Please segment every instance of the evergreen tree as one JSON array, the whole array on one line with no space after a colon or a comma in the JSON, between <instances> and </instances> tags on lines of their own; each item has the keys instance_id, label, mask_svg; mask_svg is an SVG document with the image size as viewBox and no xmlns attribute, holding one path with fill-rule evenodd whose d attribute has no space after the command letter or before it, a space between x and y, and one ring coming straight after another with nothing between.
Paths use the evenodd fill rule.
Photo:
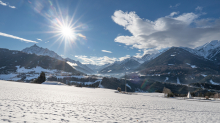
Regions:
<instances>
[{"instance_id":1,"label":"evergreen tree","mask_svg":"<svg viewBox=\"0 0 220 123\"><path fill-rule=\"evenodd\" d=\"M46 78L45 73L43 72L41 72L40 76L32 82L35 83L36 83L40 84L44 82L45 82Z\"/></svg>"}]
</instances>

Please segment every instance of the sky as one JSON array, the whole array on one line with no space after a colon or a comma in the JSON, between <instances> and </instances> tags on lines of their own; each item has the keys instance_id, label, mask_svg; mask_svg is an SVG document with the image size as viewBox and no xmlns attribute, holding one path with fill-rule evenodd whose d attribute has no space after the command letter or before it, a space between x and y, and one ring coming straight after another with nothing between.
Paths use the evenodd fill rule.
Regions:
<instances>
[{"instance_id":1,"label":"sky","mask_svg":"<svg viewBox=\"0 0 220 123\"><path fill-rule=\"evenodd\" d=\"M179 47L186 47L195 48L213 40L220 40L220 0L195 0L191 1L181 0L111 0L28 0L0 0L0 48L6 48L12 50L21 50L36 44L41 47L50 49L63 57L67 57L85 64L94 64L101 65L124 59L132 56L139 57L149 53L156 53L166 48L174 46Z\"/></svg>"}]
</instances>

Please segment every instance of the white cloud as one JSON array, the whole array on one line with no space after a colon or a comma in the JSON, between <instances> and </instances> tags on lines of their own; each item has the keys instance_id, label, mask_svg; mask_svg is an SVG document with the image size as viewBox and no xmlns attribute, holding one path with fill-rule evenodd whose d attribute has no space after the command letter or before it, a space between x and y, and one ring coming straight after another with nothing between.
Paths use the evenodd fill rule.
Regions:
<instances>
[{"instance_id":1,"label":"white cloud","mask_svg":"<svg viewBox=\"0 0 220 123\"><path fill-rule=\"evenodd\" d=\"M170 4L170 8L174 8L174 9L178 7L179 5L180 7L180 3L177 3L177 4L173 6L171 5Z\"/></svg>"},{"instance_id":2,"label":"white cloud","mask_svg":"<svg viewBox=\"0 0 220 123\"><path fill-rule=\"evenodd\" d=\"M220 40L220 19L199 19L204 14L196 14L192 12L190 13L185 13L177 15L179 12L173 12L167 16L159 18L154 21L149 20L141 18L134 12L124 12L119 10L114 12L114 14L112 17L113 21L119 25L124 27L124 29L129 31L133 35L131 36L121 35L115 38L115 42L121 43L138 49L147 50L145 49L157 50L173 46L184 46L193 48L210 41L215 40Z\"/></svg>"},{"instance_id":3,"label":"white cloud","mask_svg":"<svg viewBox=\"0 0 220 123\"><path fill-rule=\"evenodd\" d=\"M17 7L13 6L12 6L8 4L3 2L3 1L0 0L0 5L7 6L14 9Z\"/></svg>"},{"instance_id":4,"label":"white cloud","mask_svg":"<svg viewBox=\"0 0 220 123\"><path fill-rule=\"evenodd\" d=\"M172 14L171 12L169 16L172 17L175 15L179 14L179 12L172 12Z\"/></svg>"},{"instance_id":5,"label":"white cloud","mask_svg":"<svg viewBox=\"0 0 220 123\"><path fill-rule=\"evenodd\" d=\"M0 0L0 4L4 6L6 6L8 5Z\"/></svg>"},{"instance_id":6,"label":"white cloud","mask_svg":"<svg viewBox=\"0 0 220 123\"><path fill-rule=\"evenodd\" d=\"M17 7L13 6L10 6L9 4L9 7L15 9Z\"/></svg>"},{"instance_id":7,"label":"white cloud","mask_svg":"<svg viewBox=\"0 0 220 123\"><path fill-rule=\"evenodd\" d=\"M102 65L110 63L110 64L115 62L116 61L124 61L122 60L126 59L130 57L130 55L127 55L123 57L117 58L113 57L111 58L107 56L100 57L92 56L88 57L84 55L75 55L76 58L82 60L82 63L85 64L91 64Z\"/></svg>"},{"instance_id":8,"label":"white cloud","mask_svg":"<svg viewBox=\"0 0 220 123\"><path fill-rule=\"evenodd\" d=\"M49 41L44 42L47 43L49 43Z\"/></svg>"},{"instance_id":9,"label":"white cloud","mask_svg":"<svg viewBox=\"0 0 220 123\"><path fill-rule=\"evenodd\" d=\"M15 36L8 34L0 32L0 36L9 37L10 38L17 39L22 41L34 43L38 43L38 42L26 39Z\"/></svg>"},{"instance_id":10,"label":"white cloud","mask_svg":"<svg viewBox=\"0 0 220 123\"><path fill-rule=\"evenodd\" d=\"M197 6L199 7L195 8L196 11L202 11L203 7Z\"/></svg>"},{"instance_id":11,"label":"white cloud","mask_svg":"<svg viewBox=\"0 0 220 123\"><path fill-rule=\"evenodd\" d=\"M42 39L37 38L37 40L42 41Z\"/></svg>"},{"instance_id":12,"label":"white cloud","mask_svg":"<svg viewBox=\"0 0 220 123\"><path fill-rule=\"evenodd\" d=\"M84 64L90 64L103 65L109 63L114 63L117 59L113 57L114 58L110 58L106 56L100 57L93 56L89 57L82 55L76 55L75 57L83 61L81 62Z\"/></svg>"},{"instance_id":13,"label":"white cloud","mask_svg":"<svg viewBox=\"0 0 220 123\"><path fill-rule=\"evenodd\" d=\"M111 53L113 53L111 51L103 50L102 51L102 52Z\"/></svg>"},{"instance_id":14,"label":"white cloud","mask_svg":"<svg viewBox=\"0 0 220 123\"><path fill-rule=\"evenodd\" d=\"M141 53L135 53L137 54L133 57L140 58L144 55L141 55Z\"/></svg>"},{"instance_id":15,"label":"white cloud","mask_svg":"<svg viewBox=\"0 0 220 123\"><path fill-rule=\"evenodd\" d=\"M121 57L117 60L122 61L126 59L131 57L130 56L130 55L125 55L127 56Z\"/></svg>"}]
</instances>

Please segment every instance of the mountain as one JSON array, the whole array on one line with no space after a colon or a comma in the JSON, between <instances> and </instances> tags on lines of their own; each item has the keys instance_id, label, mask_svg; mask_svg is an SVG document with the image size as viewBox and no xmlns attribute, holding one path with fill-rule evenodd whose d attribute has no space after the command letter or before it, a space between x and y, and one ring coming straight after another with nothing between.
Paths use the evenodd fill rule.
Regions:
<instances>
[{"instance_id":1,"label":"mountain","mask_svg":"<svg viewBox=\"0 0 220 123\"><path fill-rule=\"evenodd\" d=\"M196 48L194 49L197 50L199 55L204 57L205 58L210 59L214 56L215 56L216 53L219 52L220 48L220 41L216 40L214 40L210 42Z\"/></svg>"},{"instance_id":2,"label":"mountain","mask_svg":"<svg viewBox=\"0 0 220 123\"><path fill-rule=\"evenodd\" d=\"M117 61L107 67L102 69L102 70L99 71L99 73L119 73L127 71L131 71L137 68L140 64L139 62L132 58L128 58L122 61Z\"/></svg>"},{"instance_id":3,"label":"mountain","mask_svg":"<svg viewBox=\"0 0 220 123\"><path fill-rule=\"evenodd\" d=\"M150 61L144 63L140 65L141 66L136 69L137 70L141 73L140 74L145 76L145 78L152 79L157 81L164 82L182 83L186 84L200 81L203 77L205 75L214 74L218 74L219 70L220 72L219 66L212 61L204 58L204 57L197 55L194 54L190 52L184 48L178 47L173 47L171 48L154 59Z\"/></svg>"},{"instance_id":4,"label":"mountain","mask_svg":"<svg viewBox=\"0 0 220 123\"><path fill-rule=\"evenodd\" d=\"M50 49L40 47L35 44L33 46L29 47L26 48L21 51L29 54L33 54L45 56L49 56L56 59L61 60L65 60L63 58L53 51L49 50Z\"/></svg>"},{"instance_id":5,"label":"mountain","mask_svg":"<svg viewBox=\"0 0 220 123\"><path fill-rule=\"evenodd\" d=\"M28 81L39 76L40 72L43 71L48 75L52 75L73 74L82 74L82 73L76 70L64 61L60 60L47 56L39 56L35 54L29 54L19 51L11 50L0 48L0 79L9 80L21 80L23 77L23 81Z\"/></svg>"},{"instance_id":6,"label":"mountain","mask_svg":"<svg viewBox=\"0 0 220 123\"><path fill-rule=\"evenodd\" d=\"M47 56L60 60L69 62L68 63L68 64L78 71L83 72L81 73L91 74L95 72L86 66L82 64L78 61L73 60L69 58L63 59L65 58L63 58L53 51L49 50L50 49L40 47L35 44L32 46L24 49L21 51L29 54L35 54L41 56L39 55L43 56Z\"/></svg>"},{"instance_id":7,"label":"mountain","mask_svg":"<svg viewBox=\"0 0 220 123\"><path fill-rule=\"evenodd\" d=\"M73 60L69 58L64 59L68 62L67 63L77 70L84 73L91 74L96 73L94 71L85 65L84 65L78 61Z\"/></svg>"},{"instance_id":8,"label":"mountain","mask_svg":"<svg viewBox=\"0 0 220 123\"><path fill-rule=\"evenodd\" d=\"M94 71L96 72L94 73L99 73L97 72L109 66L110 65L112 64L109 63L107 64L101 65L87 64L85 65L88 67Z\"/></svg>"}]
</instances>

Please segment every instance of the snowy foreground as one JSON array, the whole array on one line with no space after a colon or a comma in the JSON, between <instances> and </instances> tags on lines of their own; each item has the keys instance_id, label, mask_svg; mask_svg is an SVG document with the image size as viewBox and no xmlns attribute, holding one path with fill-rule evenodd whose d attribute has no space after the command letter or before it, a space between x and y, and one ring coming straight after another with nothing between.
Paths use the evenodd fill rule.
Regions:
<instances>
[{"instance_id":1,"label":"snowy foreground","mask_svg":"<svg viewBox=\"0 0 220 123\"><path fill-rule=\"evenodd\" d=\"M79 123L90 122L110 122L108 123L117 122L130 123L137 122L152 122L156 123L173 122L177 123L180 122L192 123L199 122L209 122L211 123L220 121L220 103L217 101L201 102L193 100L180 100L169 98L163 98L162 94L152 93L139 93L135 95L129 95L116 93L112 90L99 88L98 89L88 88L79 88L71 86L67 86L39 84L33 84L23 83L4 81L0 81L0 122L34 122L38 123L47 122L54 122L52 123L61 122Z\"/></svg>"}]
</instances>

